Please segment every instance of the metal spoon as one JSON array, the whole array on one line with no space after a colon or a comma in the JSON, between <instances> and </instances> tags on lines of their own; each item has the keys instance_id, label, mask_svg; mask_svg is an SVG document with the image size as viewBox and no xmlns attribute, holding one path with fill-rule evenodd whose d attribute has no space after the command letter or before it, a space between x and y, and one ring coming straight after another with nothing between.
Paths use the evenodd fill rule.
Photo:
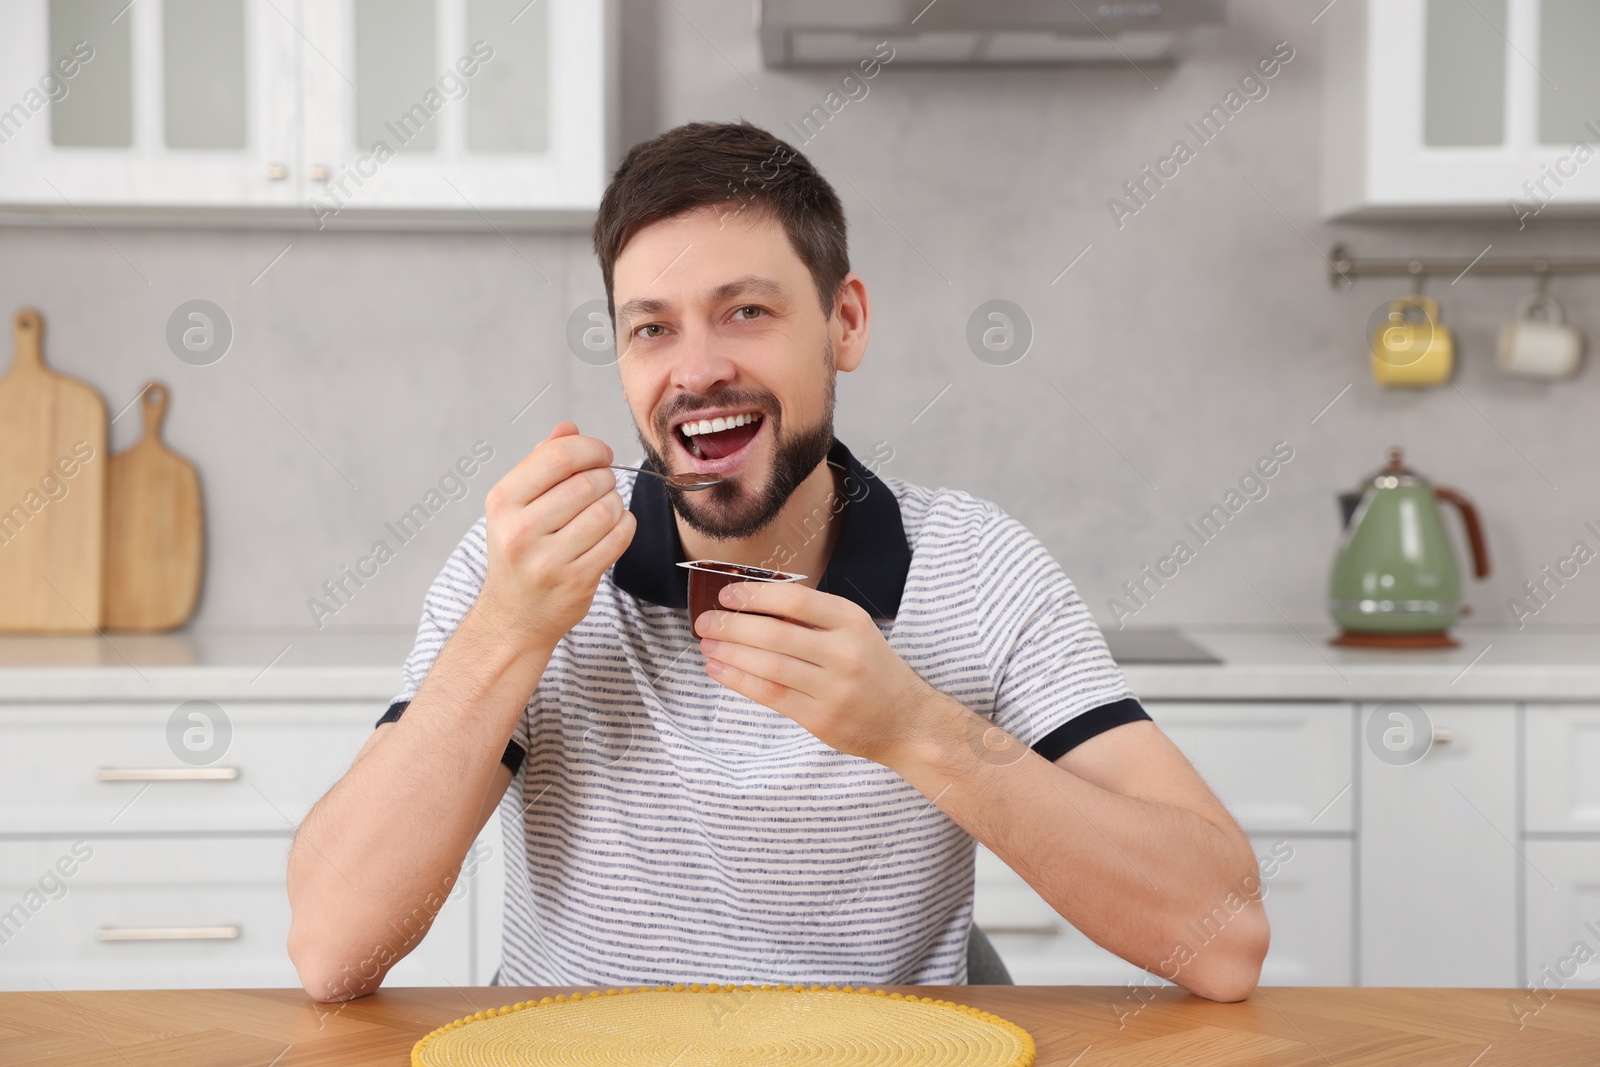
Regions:
<instances>
[{"instance_id":1,"label":"metal spoon","mask_svg":"<svg viewBox=\"0 0 1600 1067\"><path fill-rule=\"evenodd\" d=\"M683 491L695 491L712 487L725 480L724 476L715 474L697 474L693 473L677 474L664 474L653 470L612 464L611 469L637 472L654 476Z\"/></svg>"}]
</instances>

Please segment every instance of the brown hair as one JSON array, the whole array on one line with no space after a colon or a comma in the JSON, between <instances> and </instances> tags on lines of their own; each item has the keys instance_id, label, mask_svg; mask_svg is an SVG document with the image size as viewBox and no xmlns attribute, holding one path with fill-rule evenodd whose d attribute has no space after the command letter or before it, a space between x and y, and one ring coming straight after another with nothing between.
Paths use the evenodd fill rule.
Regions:
<instances>
[{"instance_id":1,"label":"brown hair","mask_svg":"<svg viewBox=\"0 0 1600 1067\"><path fill-rule=\"evenodd\" d=\"M776 219L783 226L792 247L811 273L825 317L831 316L835 296L849 269L846 227L842 206L833 188L801 153L768 132L742 119L739 123L688 123L633 146L617 167L601 201L593 232L594 248L602 270L608 309L614 321L613 278L615 262L628 241L643 227L699 208L728 206L727 216L749 209Z\"/></svg>"}]
</instances>

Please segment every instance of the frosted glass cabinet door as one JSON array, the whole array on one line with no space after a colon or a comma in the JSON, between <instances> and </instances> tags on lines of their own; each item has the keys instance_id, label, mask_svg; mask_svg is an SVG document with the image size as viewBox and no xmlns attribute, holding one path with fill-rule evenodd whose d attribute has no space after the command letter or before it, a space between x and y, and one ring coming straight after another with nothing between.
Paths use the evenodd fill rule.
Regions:
<instances>
[{"instance_id":1,"label":"frosted glass cabinet door","mask_svg":"<svg viewBox=\"0 0 1600 1067\"><path fill-rule=\"evenodd\" d=\"M1567 146L1576 141L1592 142L1600 139L1586 125L1600 117L1600 65L1595 62L1596 47L1600 47L1600 5L1591 0L1540 0L1539 64L1542 75L1539 86L1538 139L1543 144Z\"/></svg>"},{"instance_id":2,"label":"frosted glass cabinet door","mask_svg":"<svg viewBox=\"0 0 1600 1067\"><path fill-rule=\"evenodd\" d=\"M84 0L15 0L7 4L0 46L0 202L76 217L79 209L104 206L204 207L292 205L298 198L298 96L295 78L297 0Z\"/></svg>"},{"instance_id":3,"label":"frosted glass cabinet door","mask_svg":"<svg viewBox=\"0 0 1600 1067\"><path fill-rule=\"evenodd\" d=\"M307 168L312 181L304 199L309 218L320 226L346 224L401 209L421 209L468 216L508 211L593 212L605 184L614 64L608 54L613 4L603 0L326 0L303 6L306 34L317 50L304 63Z\"/></svg>"},{"instance_id":4,"label":"frosted glass cabinet door","mask_svg":"<svg viewBox=\"0 0 1600 1067\"><path fill-rule=\"evenodd\" d=\"M1427 0L1424 55L1423 143L1429 146L1500 145L1505 140L1505 83L1507 44L1505 33L1507 0Z\"/></svg>"}]
</instances>

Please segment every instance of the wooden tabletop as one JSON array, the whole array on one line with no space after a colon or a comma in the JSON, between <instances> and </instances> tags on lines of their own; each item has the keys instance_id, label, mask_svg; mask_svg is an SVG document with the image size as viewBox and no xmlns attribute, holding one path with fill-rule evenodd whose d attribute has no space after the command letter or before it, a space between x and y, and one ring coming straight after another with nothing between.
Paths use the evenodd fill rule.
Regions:
<instances>
[{"instance_id":1,"label":"wooden tabletop","mask_svg":"<svg viewBox=\"0 0 1600 1067\"><path fill-rule=\"evenodd\" d=\"M979 1007L1024 1026L1037 1041L1039 1067L1112 1067L1116 1065L1323 1067L1558 1067L1600 1064L1600 990L1528 990L1268 988L1237 1004L1215 1004L1171 987L1143 991L1142 1001L1124 987L957 987L882 987ZM578 988L498 988L391 989L341 1005L316 1004L298 989L0 993L0 1066L67 1064L83 1067L273 1067L408 1064L411 1045L432 1029L478 1010L574 991Z\"/></svg>"}]
</instances>

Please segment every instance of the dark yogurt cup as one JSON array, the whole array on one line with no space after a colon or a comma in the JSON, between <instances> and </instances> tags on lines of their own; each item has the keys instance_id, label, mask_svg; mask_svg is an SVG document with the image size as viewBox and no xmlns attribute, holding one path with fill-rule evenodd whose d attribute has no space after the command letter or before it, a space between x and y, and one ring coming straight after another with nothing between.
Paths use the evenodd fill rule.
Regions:
<instances>
[{"instance_id":1,"label":"dark yogurt cup","mask_svg":"<svg viewBox=\"0 0 1600 1067\"><path fill-rule=\"evenodd\" d=\"M802 580L807 576L797 574L706 559L677 564L689 570L688 597L691 628L702 612L713 609L736 610L722 605L719 599L721 590L730 583L745 581L774 582L794 582Z\"/></svg>"}]
</instances>

